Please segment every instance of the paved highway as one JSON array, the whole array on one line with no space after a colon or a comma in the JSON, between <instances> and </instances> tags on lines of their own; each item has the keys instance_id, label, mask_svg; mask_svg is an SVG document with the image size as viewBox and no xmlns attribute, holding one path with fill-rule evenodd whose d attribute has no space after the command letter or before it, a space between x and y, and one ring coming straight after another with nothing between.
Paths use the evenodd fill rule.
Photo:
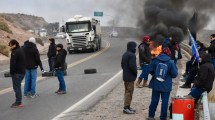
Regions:
<instances>
[{"instance_id":1,"label":"paved highway","mask_svg":"<svg viewBox=\"0 0 215 120\"><path fill-rule=\"evenodd\" d=\"M58 95L54 93L58 88L58 81L56 77L41 77L41 72L38 68L38 73L37 92L39 95L39 97L33 99L29 98L23 98L23 104L26 105L22 108L10 108L10 105L15 101L14 93L12 90L12 85L11 78L4 78L2 71L7 70L9 65L4 65L0 66L0 120L48 120L53 118L61 113L71 106L78 102L83 98L92 92L115 75L117 73L121 70L120 61L121 61L121 57L123 53L126 49L126 45L128 41L133 39L129 39L113 38L103 37L103 41L102 48L100 51L93 53L89 53L69 54L67 55L68 71L67 69L68 74L65 78L67 89L67 94L63 95ZM97 68L97 74L84 74L84 68ZM45 54L40 59L44 59L43 64L44 68L48 71L48 66Z\"/></svg>"}]
</instances>

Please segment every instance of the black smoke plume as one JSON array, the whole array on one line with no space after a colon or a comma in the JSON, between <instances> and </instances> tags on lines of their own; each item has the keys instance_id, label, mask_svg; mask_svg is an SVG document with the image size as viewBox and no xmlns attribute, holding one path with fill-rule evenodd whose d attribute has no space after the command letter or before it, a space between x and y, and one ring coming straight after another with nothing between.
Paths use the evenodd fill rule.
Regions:
<instances>
[{"instance_id":1,"label":"black smoke plume","mask_svg":"<svg viewBox=\"0 0 215 120\"><path fill-rule=\"evenodd\" d=\"M158 42L156 43L162 43L165 38L171 36L172 36L173 40L180 42L182 41L187 34L187 28L189 28L192 33L196 33L197 32L206 26L209 21L209 17L207 16L206 12L210 11L215 8L214 7L215 5L213 0L208 0L203 2L202 5L206 5L202 7L201 4L202 1L196 0L146 0L144 3L142 11L139 12L137 26L141 27L144 33L149 35L153 38L151 39ZM139 0L139 3L143 1ZM212 2L212 4L209 3ZM198 7L198 12L197 10Z\"/></svg>"}]
</instances>

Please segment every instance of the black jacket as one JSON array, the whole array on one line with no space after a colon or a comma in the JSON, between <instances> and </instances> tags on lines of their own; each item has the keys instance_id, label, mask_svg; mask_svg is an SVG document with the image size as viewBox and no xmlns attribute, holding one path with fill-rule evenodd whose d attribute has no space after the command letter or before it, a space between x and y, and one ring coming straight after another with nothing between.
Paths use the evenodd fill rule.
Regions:
<instances>
[{"instance_id":1,"label":"black jacket","mask_svg":"<svg viewBox=\"0 0 215 120\"><path fill-rule=\"evenodd\" d=\"M210 63L210 59L206 60L205 60L201 63L200 68L198 71L197 79L194 83L197 88L199 88L203 89L209 93L212 90L213 86L214 78L215 78L213 65Z\"/></svg>"},{"instance_id":2,"label":"black jacket","mask_svg":"<svg viewBox=\"0 0 215 120\"><path fill-rule=\"evenodd\" d=\"M175 49L177 49L176 46L176 42L172 40L167 44L168 49L169 48L171 52L171 58L174 60L181 59L182 57L180 46L178 50ZM176 56L176 50L178 52L178 56Z\"/></svg>"},{"instance_id":3,"label":"black jacket","mask_svg":"<svg viewBox=\"0 0 215 120\"><path fill-rule=\"evenodd\" d=\"M48 57L49 58L57 56L56 55L56 44L54 43L50 43L47 55Z\"/></svg>"},{"instance_id":4,"label":"black jacket","mask_svg":"<svg viewBox=\"0 0 215 120\"><path fill-rule=\"evenodd\" d=\"M211 44L210 45L207 49L209 54L211 54L212 58L215 58L215 40L211 41Z\"/></svg>"},{"instance_id":5,"label":"black jacket","mask_svg":"<svg viewBox=\"0 0 215 120\"><path fill-rule=\"evenodd\" d=\"M140 66L142 66L144 64L149 64L151 60L151 55L149 47L146 43L142 43L138 46L139 54L139 58Z\"/></svg>"},{"instance_id":6,"label":"black jacket","mask_svg":"<svg viewBox=\"0 0 215 120\"><path fill-rule=\"evenodd\" d=\"M23 74L24 76L25 72L25 62L26 64L25 59L25 55L23 49L19 48L21 47L17 47L13 49L11 54L10 65L10 74Z\"/></svg>"},{"instance_id":7,"label":"black jacket","mask_svg":"<svg viewBox=\"0 0 215 120\"><path fill-rule=\"evenodd\" d=\"M56 57L54 67L56 70L65 70L65 63L67 52L65 49L61 49L57 54Z\"/></svg>"},{"instance_id":8,"label":"black jacket","mask_svg":"<svg viewBox=\"0 0 215 120\"><path fill-rule=\"evenodd\" d=\"M136 50L136 46L137 46L135 42L129 42L127 45L127 51L123 54L121 62L121 66L123 70L123 79L126 83L127 82L135 81L137 77L137 71L136 58L135 54Z\"/></svg>"},{"instance_id":9,"label":"black jacket","mask_svg":"<svg viewBox=\"0 0 215 120\"><path fill-rule=\"evenodd\" d=\"M42 64L40 58L39 52L35 44L31 42L27 42L23 48L25 53L26 59L26 69L34 69L38 67L38 66Z\"/></svg>"}]
</instances>

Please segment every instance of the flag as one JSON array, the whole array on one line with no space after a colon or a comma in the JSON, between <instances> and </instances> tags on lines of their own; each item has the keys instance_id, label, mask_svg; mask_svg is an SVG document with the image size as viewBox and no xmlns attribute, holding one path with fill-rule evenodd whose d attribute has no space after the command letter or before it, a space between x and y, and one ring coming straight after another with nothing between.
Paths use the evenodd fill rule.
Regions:
<instances>
[{"instance_id":1,"label":"flag","mask_svg":"<svg viewBox=\"0 0 215 120\"><path fill-rule=\"evenodd\" d=\"M189 32L190 39L191 41L191 45L192 55L199 64L200 60L198 49L198 46L195 39L193 37L191 33ZM188 31L189 31L189 30L188 29Z\"/></svg>"}]
</instances>

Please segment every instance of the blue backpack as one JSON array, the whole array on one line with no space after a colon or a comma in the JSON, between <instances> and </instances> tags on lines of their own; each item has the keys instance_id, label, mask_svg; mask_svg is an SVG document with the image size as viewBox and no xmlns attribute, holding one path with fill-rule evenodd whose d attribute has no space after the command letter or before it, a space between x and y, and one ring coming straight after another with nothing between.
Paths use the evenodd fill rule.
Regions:
<instances>
[{"instance_id":1,"label":"blue backpack","mask_svg":"<svg viewBox=\"0 0 215 120\"><path fill-rule=\"evenodd\" d=\"M155 72L155 76L156 80L161 81L159 82L164 82L166 79L168 71L168 67L167 62L165 63L161 62L157 64Z\"/></svg>"}]
</instances>

